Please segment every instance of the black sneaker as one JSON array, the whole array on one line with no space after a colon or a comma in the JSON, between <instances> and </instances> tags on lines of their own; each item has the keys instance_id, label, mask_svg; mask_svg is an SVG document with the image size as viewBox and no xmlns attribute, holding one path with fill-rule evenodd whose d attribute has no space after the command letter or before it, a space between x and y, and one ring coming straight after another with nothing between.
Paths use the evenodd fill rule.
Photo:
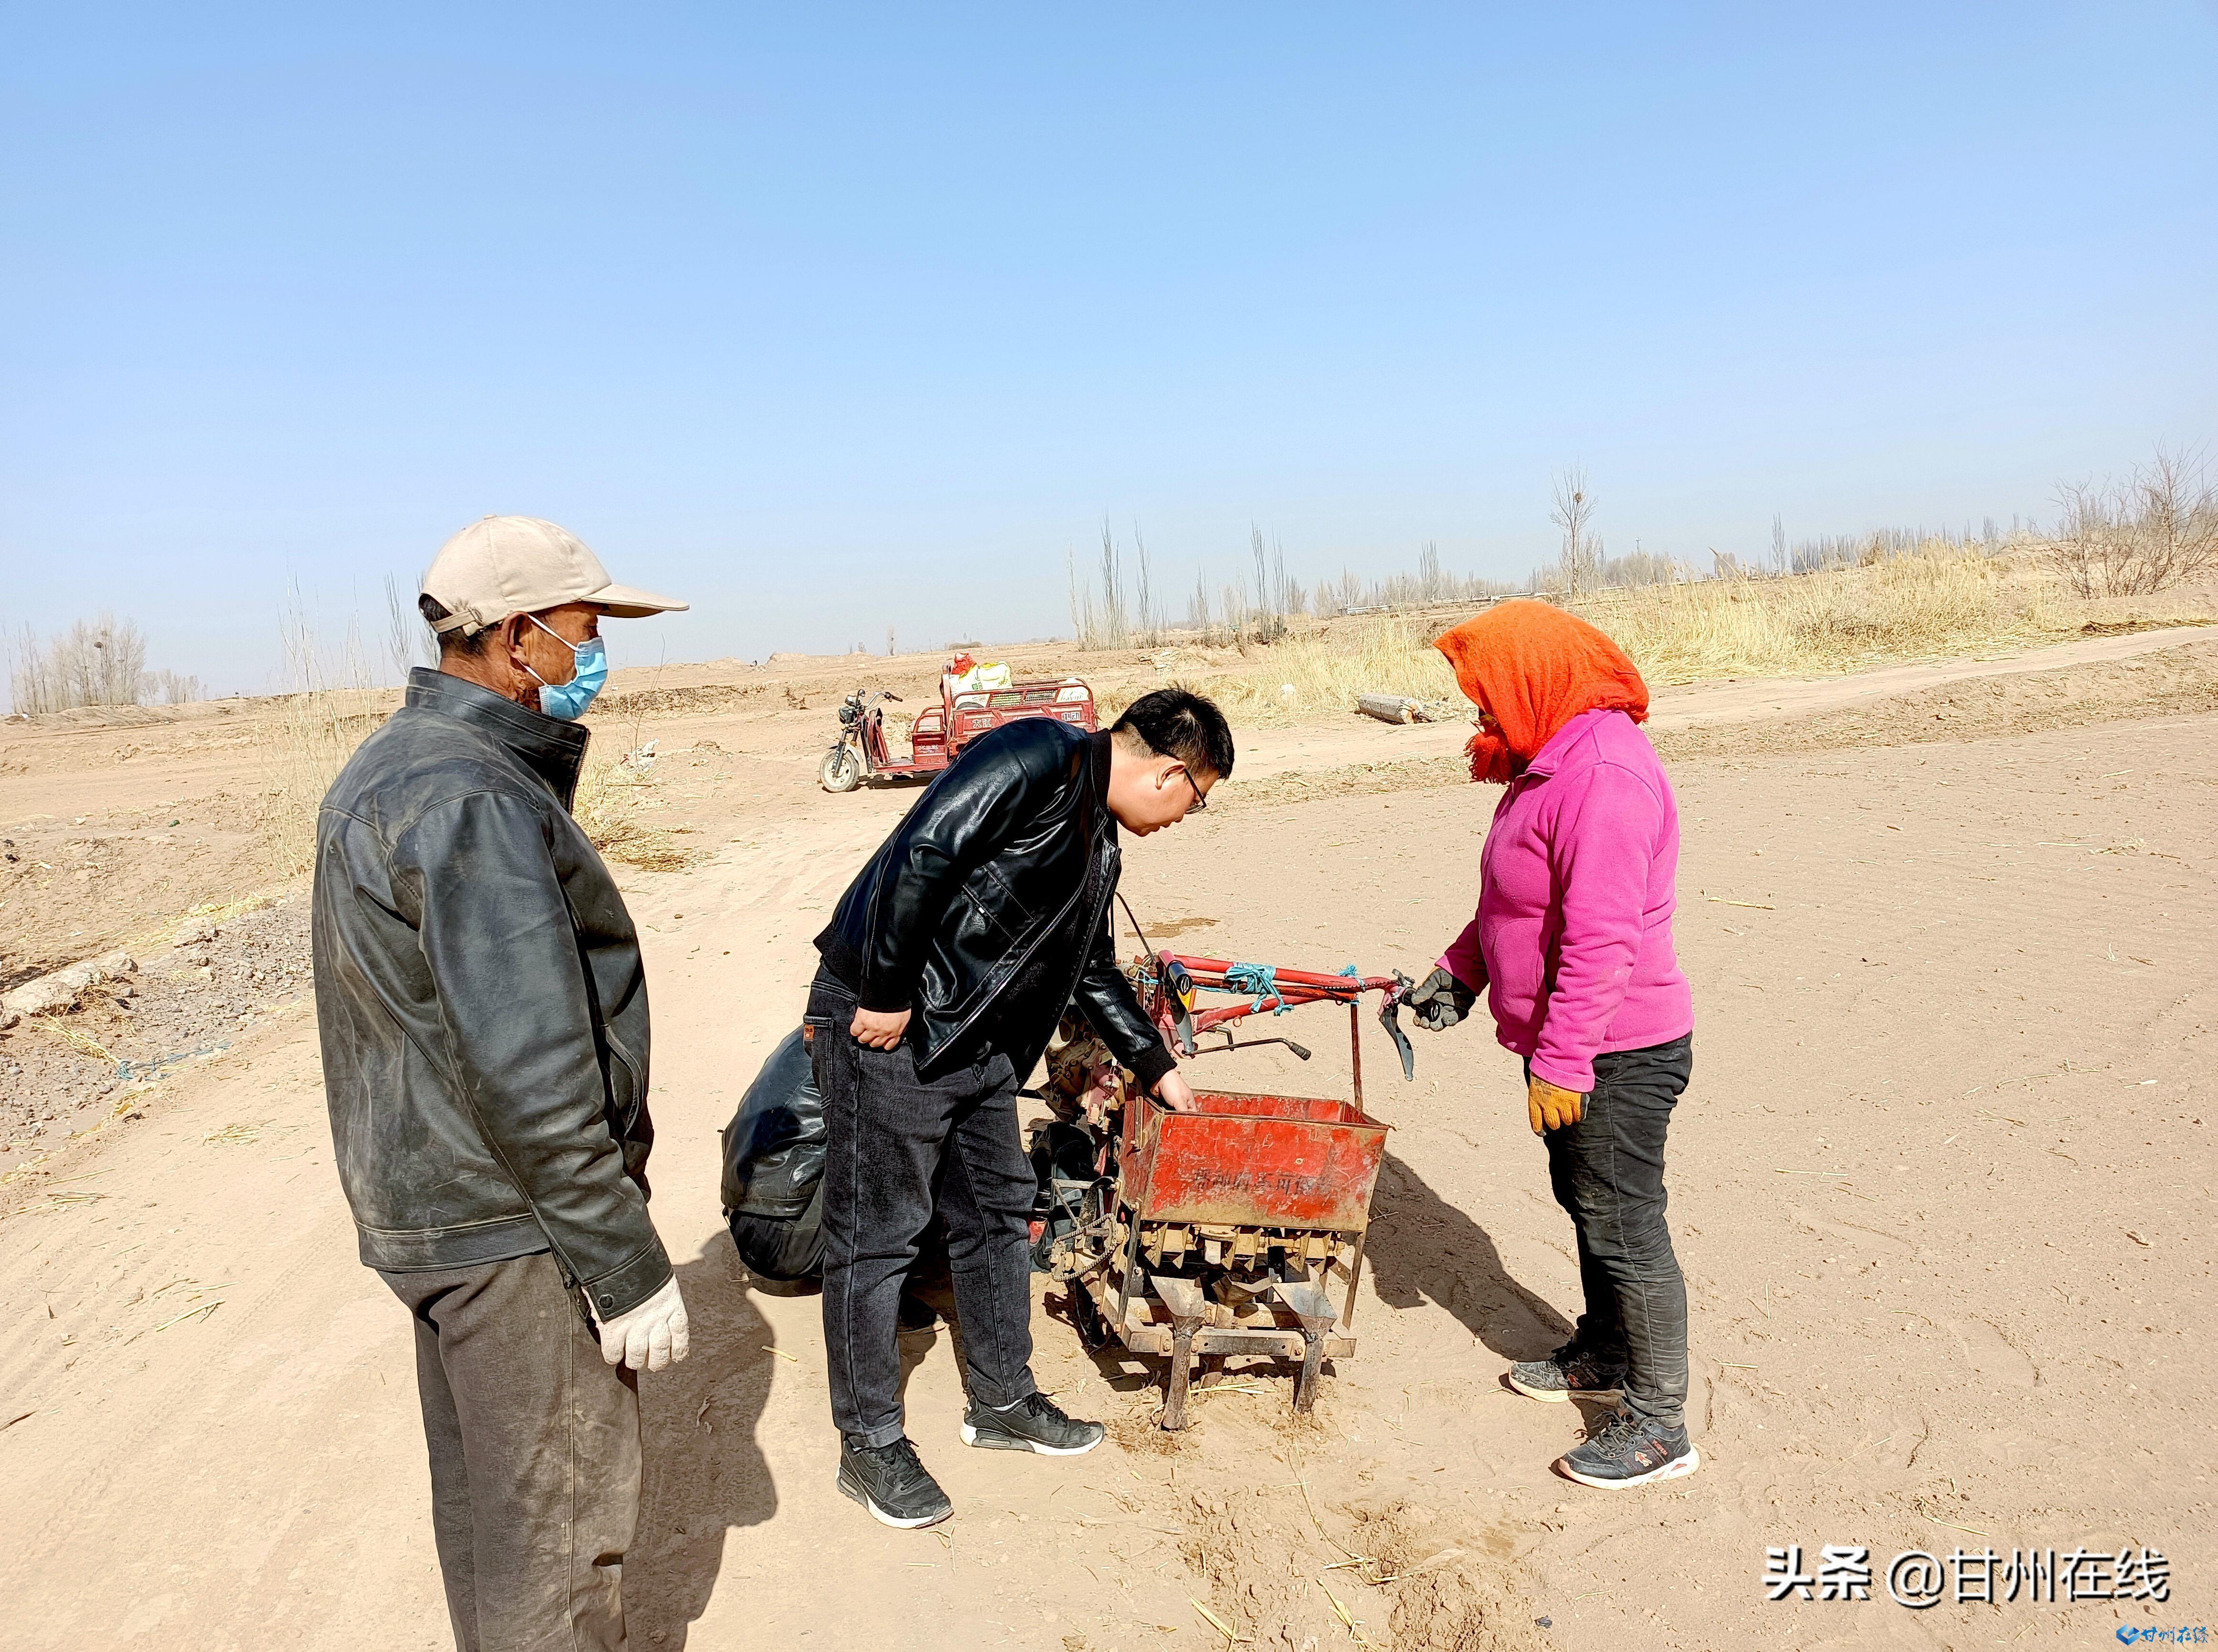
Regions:
<instances>
[{"instance_id":1,"label":"black sneaker","mask_svg":"<svg viewBox=\"0 0 2218 1652\"><path fill-rule=\"evenodd\" d=\"M1106 1432L1101 1423L1072 1420L1043 1393L1036 1392L1006 1410L996 1410L972 1401L967 1408L960 1434L965 1444L986 1449L1025 1451L1052 1456L1075 1456L1089 1451L1100 1443Z\"/></svg>"},{"instance_id":2,"label":"black sneaker","mask_svg":"<svg viewBox=\"0 0 2218 1652\"><path fill-rule=\"evenodd\" d=\"M1508 1382L1517 1392L1543 1401L1565 1401L1577 1394L1596 1395L1620 1391L1626 1370L1622 1360L1605 1361L1579 1349L1575 1342L1564 1345L1545 1359L1515 1363L1508 1374Z\"/></svg>"},{"instance_id":3,"label":"black sneaker","mask_svg":"<svg viewBox=\"0 0 2218 1652\"><path fill-rule=\"evenodd\" d=\"M1616 1489L1691 1475L1701 1462L1683 1426L1666 1431L1626 1411L1612 1414L1586 1441L1558 1460L1554 1467L1567 1477L1581 1484L1602 1489Z\"/></svg>"},{"instance_id":4,"label":"black sneaker","mask_svg":"<svg viewBox=\"0 0 2218 1652\"><path fill-rule=\"evenodd\" d=\"M837 1486L841 1494L863 1504L876 1519L889 1526L908 1530L935 1525L952 1514L952 1504L921 1463L913 1443L904 1437L883 1447L858 1446L843 1441Z\"/></svg>"}]
</instances>

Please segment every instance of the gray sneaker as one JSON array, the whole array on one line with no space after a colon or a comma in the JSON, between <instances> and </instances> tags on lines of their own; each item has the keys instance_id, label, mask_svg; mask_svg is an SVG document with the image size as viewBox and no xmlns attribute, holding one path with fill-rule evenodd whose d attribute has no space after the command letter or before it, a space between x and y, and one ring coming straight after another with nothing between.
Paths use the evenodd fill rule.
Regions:
<instances>
[{"instance_id":1,"label":"gray sneaker","mask_svg":"<svg viewBox=\"0 0 2218 1652\"><path fill-rule=\"evenodd\" d=\"M1587 1440L1558 1460L1554 1467L1567 1478L1595 1488L1619 1489L1688 1476L1699 1469L1701 1459L1683 1426L1665 1431L1626 1410L1608 1417Z\"/></svg>"},{"instance_id":2,"label":"gray sneaker","mask_svg":"<svg viewBox=\"0 0 2218 1652\"><path fill-rule=\"evenodd\" d=\"M1626 1370L1622 1360L1605 1361L1579 1349L1576 1343L1567 1343L1543 1360L1518 1362L1508 1372L1508 1381L1517 1392L1543 1401L1565 1401L1576 1395L1597 1395L1620 1392Z\"/></svg>"}]
</instances>

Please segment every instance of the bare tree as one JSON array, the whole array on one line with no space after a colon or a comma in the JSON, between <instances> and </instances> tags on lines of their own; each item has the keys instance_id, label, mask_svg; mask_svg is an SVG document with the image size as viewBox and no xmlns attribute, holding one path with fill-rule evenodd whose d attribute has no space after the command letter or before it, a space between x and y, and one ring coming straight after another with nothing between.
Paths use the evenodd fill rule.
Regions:
<instances>
[{"instance_id":1,"label":"bare tree","mask_svg":"<svg viewBox=\"0 0 2218 1652\"><path fill-rule=\"evenodd\" d=\"M1302 584L1286 573L1282 542L1274 536L1273 542L1273 606L1279 622L1279 630L1283 633L1286 619L1292 615L1307 612L1309 603L1308 596Z\"/></svg>"},{"instance_id":2,"label":"bare tree","mask_svg":"<svg viewBox=\"0 0 2218 1652\"><path fill-rule=\"evenodd\" d=\"M1078 580L1074 552L1067 552L1066 564L1072 619L1079 646L1088 650L1129 647L1132 639L1132 619L1125 600L1123 561L1108 522L1104 520L1099 569L1100 593ZM1149 622L1143 617L1155 601L1143 546L1140 598L1143 628Z\"/></svg>"},{"instance_id":3,"label":"bare tree","mask_svg":"<svg viewBox=\"0 0 2218 1652\"><path fill-rule=\"evenodd\" d=\"M104 615L90 628L82 622L73 628L65 642L80 695L77 703L110 705L138 703L146 678L146 640L134 624Z\"/></svg>"},{"instance_id":4,"label":"bare tree","mask_svg":"<svg viewBox=\"0 0 2218 1652\"><path fill-rule=\"evenodd\" d=\"M182 674L164 669L149 673L145 680L145 698L171 705L199 701L206 697L204 687L196 676Z\"/></svg>"},{"instance_id":5,"label":"bare tree","mask_svg":"<svg viewBox=\"0 0 2218 1652\"><path fill-rule=\"evenodd\" d=\"M1138 647L1151 648L1159 647L1161 640L1161 627L1153 586L1150 561L1139 526L1136 521L1135 532L1137 570L1137 643Z\"/></svg>"},{"instance_id":6,"label":"bare tree","mask_svg":"<svg viewBox=\"0 0 2218 1652\"><path fill-rule=\"evenodd\" d=\"M1259 526L1251 524L1251 550L1255 567L1255 640L1266 645L1278 640L1286 629L1279 598L1279 587L1273 582L1273 569L1267 545ZM1279 581L1284 579L1283 554L1281 550L1277 570Z\"/></svg>"},{"instance_id":7,"label":"bare tree","mask_svg":"<svg viewBox=\"0 0 2218 1652\"><path fill-rule=\"evenodd\" d=\"M2155 591L2201 576L2218 563L2218 486L2214 486L2202 455L2159 447L2150 465L2137 471L2131 485L2142 553L2141 590Z\"/></svg>"},{"instance_id":8,"label":"bare tree","mask_svg":"<svg viewBox=\"0 0 2218 1652\"><path fill-rule=\"evenodd\" d=\"M11 706L15 712L28 715L59 708L58 692L48 673L45 651L31 627L26 622L20 634L8 637Z\"/></svg>"},{"instance_id":9,"label":"bare tree","mask_svg":"<svg viewBox=\"0 0 2218 1652\"><path fill-rule=\"evenodd\" d=\"M1211 622L1211 609L1205 569L1198 570L1196 587L1188 600L1188 620L1192 628L1205 635L1210 632Z\"/></svg>"},{"instance_id":10,"label":"bare tree","mask_svg":"<svg viewBox=\"0 0 2218 1652\"><path fill-rule=\"evenodd\" d=\"M1575 466L1558 475L1553 485L1552 519L1563 532L1562 570L1567 594L1577 597L1583 585L1592 585L1591 564L1600 548L1592 542L1589 532L1594 508L1582 467Z\"/></svg>"},{"instance_id":11,"label":"bare tree","mask_svg":"<svg viewBox=\"0 0 2218 1652\"><path fill-rule=\"evenodd\" d=\"M1121 556L1115 546L1110 526L1106 517L1103 524L1100 575L1103 593L1099 644L1092 645L1116 649L1128 645L1130 629L1124 602Z\"/></svg>"},{"instance_id":12,"label":"bare tree","mask_svg":"<svg viewBox=\"0 0 2218 1652\"><path fill-rule=\"evenodd\" d=\"M1453 602L1478 602L1550 587L1560 579L1560 569L1553 563L1521 585L1479 575L1459 576L1444 567L1435 541L1420 547L1416 572L1391 573L1368 581L1346 568L1337 581L1320 580L1310 597L1311 610L1323 618L1379 609L1405 609Z\"/></svg>"},{"instance_id":13,"label":"bare tree","mask_svg":"<svg viewBox=\"0 0 2218 1652\"><path fill-rule=\"evenodd\" d=\"M2062 514L2059 529L2046 548L2048 560L2080 597L2150 594L2218 569L2218 493L2200 454L2159 448L2151 463L2136 468L2123 484L2067 483L2060 486L2057 498Z\"/></svg>"},{"instance_id":14,"label":"bare tree","mask_svg":"<svg viewBox=\"0 0 2218 1652\"><path fill-rule=\"evenodd\" d=\"M11 650L10 695L15 710L27 713L48 712L81 706L139 704L156 684L146 670L146 640L133 623L103 614L95 622L78 621L68 630L43 645L27 625Z\"/></svg>"},{"instance_id":15,"label":"bare tree","mask_svg":"<svg viewBox=\"0 0 2218 1652\"><path fill-rule=\"evenodd\" d=\"M1417 563L1417 597L1420 603L1428 605L1446 600L1451 595L1451 582L1443 571L1436 541L1428 540L1420 550Z\"/></svg>"}]
</instances>

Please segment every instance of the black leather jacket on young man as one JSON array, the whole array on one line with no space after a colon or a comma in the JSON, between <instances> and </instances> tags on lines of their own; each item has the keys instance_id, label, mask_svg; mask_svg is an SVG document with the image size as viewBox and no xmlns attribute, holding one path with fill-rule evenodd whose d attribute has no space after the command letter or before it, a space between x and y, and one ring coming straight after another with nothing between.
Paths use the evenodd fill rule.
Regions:
<instances>
[{"instance_id":1,"label":"black leather jacket on young man","mask_svg":"<svg viewBox=\"0 0 2218 1652\"><path fill-rule=\"evenodd\" d=\"M1045 717L1017 721L981 738L939 777L851 885L816 944L828 969L873 1012L913 1011L908 1034L921 1075L929 1078L993 1046L1010 1055L1020 1080L1029 1073L1065 1008L1074 1001L1116 1056L1149 1088L1176 1063L1117 965L1107 915L1121 866L1115 822L1106 804L1110 734L1091 734Z\"/></svg>"},{"instance_id":2,"label":"black leather jacket on young man","mask_svg":"<svg viewBox=\"0 0 2218 1652\"><path fill-rule=\"evenodd\" d=\"M412 671L404 707L362 743L323 801L319 820L313 917L314 978L325 1078L338 1171L356 1223L363 1263L392 1272L467 1266L548 1250L604 1319L633 1309L669 1279L672 1267L647 1215L644 1170L654 1134L647 1112L649 1016L637 937L622 899L596 851L568 812L589 735L449 674Z\"/></svg>"}]
</instances>

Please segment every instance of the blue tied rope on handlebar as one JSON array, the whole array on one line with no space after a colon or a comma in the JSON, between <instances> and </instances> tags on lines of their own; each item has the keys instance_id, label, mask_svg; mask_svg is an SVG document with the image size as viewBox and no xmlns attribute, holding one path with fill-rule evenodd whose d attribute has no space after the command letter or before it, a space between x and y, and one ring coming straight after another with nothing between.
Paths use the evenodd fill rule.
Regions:
<instances>
[{"instance_id":1,"label":"blue tied rope on handlebar","mask_svg":"<svg viewBox=\"0 0 2218 1652\"><path fill-rule=\"evenodd\" d=\"M1228 989L1253 994L1252 1010L1261 1012L1267 1001L1278 996L1274 967L1271 965L1235 962L1224 972ZM1273 1013L1282 1014L1292 1007L1280 999Z\"/></svg>"},{"instance_id":2,"label":"blue tied rope on handlebar","mask_svg":"<svg viewBox=\"0 0 2218 1652\"><path fill-rule=\"evenodd\" d=\"M1251 1010L1260 1012L1270 999L1280 999L1272 1012L1274 1015L1286 1013L1294 1006L1280 998L1275 981L1275 968L1272 965L1235 962L1225 969L1225 990L1253 994ZM1335 973L1349 979L1360 979L1360 970L1352 962Z\"/></svg>"}]
</instances>

